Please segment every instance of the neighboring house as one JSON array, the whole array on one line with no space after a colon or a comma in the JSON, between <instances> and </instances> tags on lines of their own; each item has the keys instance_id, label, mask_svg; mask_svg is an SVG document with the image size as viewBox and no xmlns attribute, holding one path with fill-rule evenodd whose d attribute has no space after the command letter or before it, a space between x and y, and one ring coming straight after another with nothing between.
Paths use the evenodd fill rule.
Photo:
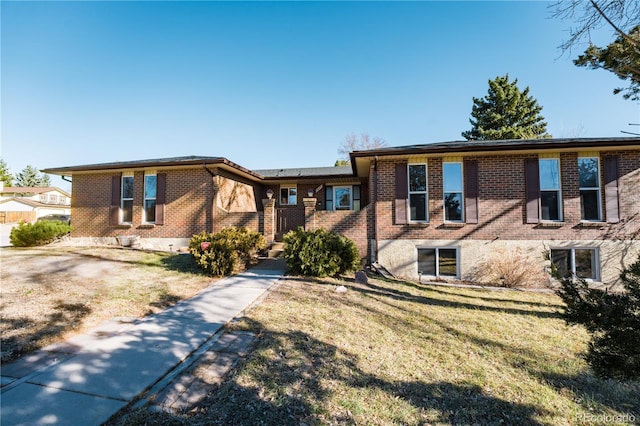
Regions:
<instances>
[{"instance_id":1,"label":"neighboring house","mask_svg":"<svg viewBox=\"0 0 640 426\"><path fill-rule=\"evenodd\" d=\"M395 275L416 279L420 276L467 279L487 255L503 251L518 253L544 268L543 252L548 252L558 266L591 280L614 284L621 268L635 260L640 252L640 138L569 139L451 142L351 152L351 167L249 170L221 157L189 157L100 164L49 169L43 172L73 177L73 238L87 242L116 242L117 236L138 235L144 247L165 249L186 245L190 236L203 231L214 232L226 226L245 226L263 233L269 244L299 225L311 230L323 227L354 239L364 260L379 262Z\"/></svg>"},{"instance_id":2,"label":"neighboring house","mask_svg":"<svg viewBox=\"0 0 640 426\"><path fill-rule=\"evenodd\" d=\"M71 214L71 195L57 187L6 187L0 186L0 223L13 223L22 220L29 222L37 220L37 218L51 214Z\"/></svg>"}]
</instances>

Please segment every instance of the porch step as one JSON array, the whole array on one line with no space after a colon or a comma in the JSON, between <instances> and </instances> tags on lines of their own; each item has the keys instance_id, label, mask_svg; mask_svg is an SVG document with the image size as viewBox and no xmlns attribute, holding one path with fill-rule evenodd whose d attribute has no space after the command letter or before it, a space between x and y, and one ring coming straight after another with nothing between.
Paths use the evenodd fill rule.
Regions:
<instances>
[{"instance_id":1,"label":"porch step","mask_svg":"<svg viewBox=\"0 0 640 426\"><path fill-rule=\"evenodd\" d=\"M268 252L268 257L271 258L275 258L280 257L284 250L284 243L280 242L274 242Z\"/></svg>"}]
</instances>

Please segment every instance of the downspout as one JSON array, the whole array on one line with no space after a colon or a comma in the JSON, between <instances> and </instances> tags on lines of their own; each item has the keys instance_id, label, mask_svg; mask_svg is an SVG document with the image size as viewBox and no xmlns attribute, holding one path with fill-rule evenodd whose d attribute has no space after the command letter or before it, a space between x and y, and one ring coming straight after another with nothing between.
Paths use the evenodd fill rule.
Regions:
<instances>
[{"instance_id":1,"label":"downspout","mask_svg":"<svg viewBox=\"0 0 640 426\"><path fill-rule=\"evenodd\" d=\"M72 183L72 180L67 178L66 176L62 175L61 174L61 179L68 182Z\"/></svg>"},{"instance_id":2,"label":"downspout","mask_svg":"<svg viewBox=\"0 0 640 426\"><path fill-rule=\"evenodd\" d=\"M378 237L379 233L378 224L378 175L377 171L378 167L378 156L374 156L373 181L373 192L374 214L374 255L373 253L374 263L378 261L379 242Z\"/></svg>"},{"instance_id":3,"label":"downspout","mask_svg":"<svg viewBox=\"0 0 640 426\"><path fill-rule=\"evenodd\" d=\"M215 233L216 206L216 196L217 198L215 180L216 174L207 168L206 163L203 162L203 168L212 178L212 193L211 216L211 233Z\"/></svg>"}]
</instances>

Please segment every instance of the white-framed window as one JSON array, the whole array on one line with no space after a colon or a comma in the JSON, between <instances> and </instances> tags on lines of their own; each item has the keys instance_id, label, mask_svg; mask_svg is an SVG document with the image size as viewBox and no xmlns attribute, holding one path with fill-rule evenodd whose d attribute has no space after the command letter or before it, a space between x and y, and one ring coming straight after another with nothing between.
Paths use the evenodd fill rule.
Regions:
<instances>
[{"instance_id":1,"label":"white-framed window","mask_svg":"<svg viewBox=\"0 0 640 426\"><path fill-rule=\"evenodd\" d=\"M581 219L585 221L602 221L601 196L599 157L578 157L578 164L579 185L581 206Z\"/></svg>"},{"instance_id":2,"label":"white-framed window","mask_svg":"<svg viewBox=\"0 0 640 426\"><path fill-rule=\"evenodd\" d=\"M443 184L444 200L445 220L453 222L462 222L464 219L463 214L464 210L463 181L463 171L461 162L443 162Z\"/></svg>"},{"instance_id":3,"label":"white-framed window","mask_svg":"<svg viewBox=\"0 0 640 426\"><path fill-rule=\"evenodd\" d=\"M359 211L361 206L361 194L359 185L355 185L351 186L325 186L325 202L326 210L330 211L341 210L350 210Z\"/></svg>"},{"instance_id":4,"label":"white-framed window","mask_svg":"<svg viewBox=\"0 0 640 426\"><path fill-rule=\"evenodd\" d=\"M53 194L50 194L49 197L49 203L52 204L57 204L58 202L58 196Z\"/></svg>"},{"instance_id":5,"label":"white-framed window","mask_svg":"<svg viewBox=\"0 0 640 426\"><path fill-rule=\"evenodd\" d=\"M459 277L459 249L456 247L426 247L428 248L417 247L418 257L417 265L419 274L428 276Z\"/></svg>"},{"instance_id":6,"label":"white-framed window","mask_svg":"<svg viewBox=\"0 0 640 426\"><path fill-rule=\"evenodd\" d=\"M145 174L144 179L144 194L143 223L155 223L156 211L157 178L155 174Z\"/></svg>"},{"instance_id":7,"label":"white-framed window","mask_svg":"<svg viewBox=\"0 0 640 426\"><path fill-rule=\"evenodd\" d=\"M562 205L559 158L539 158L539 167L540 197L541 219L551 221L562 221Z\"/></svg>"},{"instance_id":8,"label":"white-framed window","mask_svg":"<svg viewBox=\"0 0 640 426\"><path fill-rule=\"evenodd\" d=\"M46 194L40 194L39 197L39 201L43 203L47 203L48 201L48 195Z\"/></svg>"},{"instance_id":9,"label":"white-framed window","mask_svg":"<svg viewBox=\"0 0 640 426\"><path fill-rule=\"evenodd\" d=\"M58 203L61 204L66 204L67 200L68 199L64 196L59 196L59 200Z\"/></svg>"},{"instance_id":10,"label":"white-framed window","mask_svg":"<svg viewBox=\"0 0 640 426\"><path fill-rule=\"evenodd\" d=\"M599 280L599 248L579 247L573 248L551 248L550 253L551 257L551 261L555 266L559 274L563 277L572 276L595 281Z\"/></svg>"},{"instance_id":11,"label":"white-framed window","mask_svg":"<svg viewBox=\"0 0 640 426\"><path fill-rule=\"evenodd\" d=\"M121 179L122 179L121 190L121 200L120 223L132 223L133 209L134 181L134 176L130 175L123 175Z\"/></svg>"},{"instance_id":12,"label":"white-framed window","mask_svg":"<svg viewBox=\"0 0 640 426\"><path fill-rule=\"evenodd\" d=\"M280 196L279 201L280 205L297 205L297 186L280 186Z\"/></svg>"},{"instance_id":13,"label":"white-framed window","mask_svg":"<svg viewBox=\"0 0 640 426\"><path fill-rule=\"evenodd\" d=\"M419 222L428 222L428 201L427 178L427 164L408 164L408 182L409 204L409 220Z\"/></svg>"}]
</instances>

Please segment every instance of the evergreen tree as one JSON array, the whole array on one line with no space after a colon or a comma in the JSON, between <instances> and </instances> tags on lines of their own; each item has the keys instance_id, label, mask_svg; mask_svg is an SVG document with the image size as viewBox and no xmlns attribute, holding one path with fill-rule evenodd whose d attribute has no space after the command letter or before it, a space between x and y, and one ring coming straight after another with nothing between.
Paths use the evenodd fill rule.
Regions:
<instances>
[{"instance_id":1,"label":"evergreen tree","mask_svg":"<svg viewBox=\"0 0 640 426\"><path fill-rule=\"evenodd\" d=\"M16 186L21 187L45 187L50 186L50 179L48 175L39 173L38 169L28 164L22 171L16 174L15 178L16 182L15 181Z\"/></svg>"},{"instance_id":2,"label":"evergreen tree","mask_svg":"<svg viewBox=\"0 0 640 426\"><path fill-rule=\"evenodd\" d=\"M592 288L583 280L572 276L560 277L557 268L553 265L554 276L560 280L561 288L556 292L566 304L562 316L568 324L582 324L591 335L585 359L599 376L623 379L640 379L640 256L637 261L623 270L620 276L624 290L618 294Z\"/></svg>"},{"instance_id":3,"label":"evergreen tree","mask_svg":"<svg viewBox=\"0 0 640 426\"><path fill-rule=\"evenodd\" d=\"M2 181L3 182L5 187L9 187L12 186L13 182L13 176L10 174L9 169L5 161L6 160L0 159L0 181Z\"/></svg>"},{"instance_id":4,"label":"evergreen tree","mask_svg":"<svg viewBox=\"0 0 640 426\"><path fill-rule=\"evenodd\" d=\"M625 88L615 88L613 91L614 95L625 91L622 98L636 101L640 100L640 25L638 25L626 36L620 36L605 48L601 48L591 44L587 49L584 54L579 56L573 63L577 66L608 70L614 73L622 80L630 82L629 87Z\"/></svg>"},{"instance_id":5,"label":"evergreen tree","mask_svg":"<svg viewBox=\"0 0 640 426\"><path fill-rule=\"evenodd\" d=\"M569 38L560 45L563 52L571 52L573 48L580 47L585 40L589 40L589 48L574 61L574 65L587 67L594 69L602 69L615 73L620 79L630 82L628 87L614 89L614 94L624 92L623 98L635 101L640 100L640 28L638 24L640 15L640 2L636 0L559 0L549 6L555 17L570 21L574 24L568 30ZM606 47L601 48L591 44L591 32L604 26L612 29L617 38Z\"/></svg>"},{"instance_id":6,"label":"evergreen tree","mask_svg":"<svg viewBox=\"0 0 640 426\"><path fill-rule=\"evenodd\" d=\"M470 122L473 127L469 130L461 133L468 140L538 139L552 137L546 131L546 122L540 113L542 108L533 97L529 95L529 86L522 91L517 86L517 79L510 83L508 74L503 77L498 76L495 80L490 80L488 94L483 98L473 98L473 104Z\"/></svg>"}]
</instances>

